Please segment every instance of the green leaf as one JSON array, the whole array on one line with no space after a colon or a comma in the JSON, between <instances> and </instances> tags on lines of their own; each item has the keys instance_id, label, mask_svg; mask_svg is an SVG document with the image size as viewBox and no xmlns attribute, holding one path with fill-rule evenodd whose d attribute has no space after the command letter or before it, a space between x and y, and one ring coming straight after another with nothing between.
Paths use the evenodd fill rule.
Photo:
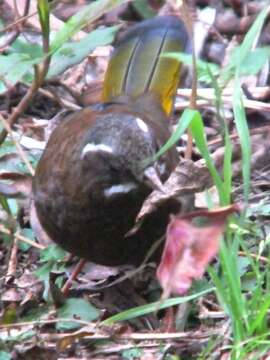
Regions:
<instances>
[{"instance_id":1,"label":"green leaf","mask_svg":"<svg viewBox=\"0 0 270 360\"><path fill-rule=\"evenodd\" d=\"M16 155L16 147L12 141L11 140L7 140L1 145L0 150L0 157L4 156L3 155L15 153ZM3 162L3 159L1 159L1 162ZM2 124L0 120L0 125ZM2 128L3 130L3 127Z\"/></svg>"},{"instance_id":2,"label":"green leaf","mask_svg":"<svg viewBox=\"0 0 270 360\"><path fill-rule=\"evenodd\" d=\"M7 91L7 88L4 82L2 81L0 81L0 94L1 94Z\"/></svg>"},{"instance_id":3,"label":"green leaf","mask_svg":"<svg viewBox=\"0 0 270 360\"><path fill-rule=\"evenodd\" d=\"M35 235L32 229L30 228L23 228L21 231L21 235L22 235L32 240L33 242L35 239Z\"/></svg>"},{"instance_id":4,"label":"green leaf","mask_svg":"<svg viewBox=\"0 0 270 360\"><path fill-rule=\"evenodd\" d=\"M57 312L58 318L63 319L70 319L74 318L79 319L85 321L93 321L99 317L99 311L94 307L87 301L83 299L71 298L66 300L65 304L59 308ZM58 330L67 330L77 328L81 326L81 325L77 323L72 321L68 322L63 322L59 321L56 326Z\"/></svg>"},{"instance_id":5,"label":"green leaf","mask_svg":"<svg viewBox=\"0 0 270 360\"><path fill-rule=\"evenodd\" d=\"M12 216L16 218L16 217L18 214L18 203L16 199L7 199L7 200L9 207L9 208L11 212Z\"/></svg>"},{"instance_id":6,"label":"green leaf","mask_svg":"<svg viewBox=\"0 0 270 360\"><path fill-rule=\"evenodd\" d=\"M11 358L12 358L10 353L4 351L0 351L0 360L11 360Z\"/></svg>"},{"instance_id":7,"label":"green leaf","mask_svg":"<svg viewBox=\"0 0 270 360\"><path fill-rule=\"evenodd\" d=\"M128 349L122 351L122 358L125 360L131 360L142 359L143 354L143 350L139 348L135 347L134 348Z\"/></svg>"},{"instance_id":8,"label":"green leaf","mask_svg":"<svg viewBox=\"0 0 270 360\"><path fill-rule=\"evenodd\" d=\"M34 272L37 277L41 280L43 281L47 281L49 279L49 275L52 270L53 266L53 264L52 262L48 262L41 266Z\"/></svg>"},{"instance_id":9,"label":"green leaf","mask_svg":"<svg viewBox=\"0 0 270 360\"><path fill-rule=\"evenodd\" d=\"M24 342L29 340L36 336L36 331L32 330L18 330L18 332L16 332L16 335L11 335L6 337L5 340L9 342L9 343L13 342L14 343L19 343L24 341Z\"/></svg>"},{"instance_id":10,"label":"green leaf","mask_svg":"<svg viewBox=\"0 0 270 360\"><path fill-rule=\"evenodd\" d=\"M41 60L39 59L32 59L26 54L12 53L8 55L0 55L0 76L4 78L5 78L8 83L15 84L22 79L25 75L27 73L31 70L31 66L39 62Z\"/></svg>"},{"instance_id":11,"label":"green leaf","mask_svg":"<svg viewBox=\"0 0 270 360\"><path fill-rule=\"evenodd\" d=\"M9 54L14 53L21 54L25 54L29 59L33 59L38 58L40 62L41 60L43 55L43 51L41 45L36 43L29 42L25 37L21 36L16 39L16 40L12 45L9 50Z\"/></svg>"},{"instance_id":12,"label":"green leaf","mask_svg":"<svg viewBox=\"0 0 270 360\"><path fill-rule=\"evenodd\" d=\"M106 29L98 30L85 36L80 42L66 45L63 49L60 49L65 43L83 27L98 18L106 12L127 1L128 0L98 0L86 6L79 12L69 19L64 25L61 30L56 33L49 52L52 54L59 50L50 69L50 77L57 75L70 66L79 62L84 58L96 47L110 43L113 39L117 27ZM14 85L20 81L30 83L33 79L33 65L39 64L43 59L42 48L36 44L25 44L21 38L11 47L11 52L6 55L0 55L0 77L4 78L6 82ZM49 5L47 0L38 0L38 9L44 38L49 36ZM0 93L6 91L6 87L4 82L0 82Z\"/></svg>"},{"instance_id":13,"label":"green leaf","mask_svg":"<svg viewBox=\"0 0 270 360\"><path fill-rule=\"evenodd\" d=\"M60 247L56 245L50 245L40 252L40 260L41 262L56 261L62 261L66 255L66 252Z\"/></svg>"},{"instance_id":14,"label":"green leaf","mask_svg":"<svg viewBox=\"0 0 270 360\"><path fill-rule=\"evenodd\" d=\"M99 0L91 3L92 4L87 5L80 11L70 18L63 26L55 35L51 43L50 52L52 54L59 50L61 46L69 40L73 36L85 26L91 23L107 12L110 11L124 3L128 0Z\"/></svg>"},{"instance_id":15,"label":"green leaf","mask_svg":"<svg viewBox=\"0 0 270 360\"><path fill-rule=\"evenodd\" d=\"M70 67L80 62L90 54L96 47L110 44L113 41L116 31L120 28L117 26L107 28L95 30L88 34L81 40L77 42L71 42L63 45L53 56L51 62L50 68L48 73L47 78L51 78L56 76L60 74Z\"/></svg>"},{"instance_id":16,"label":"green leaf","mask_svg":"<svg viewBox=\"0 0 270 360\"><path fill-rule=\"evenodd\" d=\"M23 228L22 230L21 228L20 234L33 241L35 241L35 236L33 230L29 228ZM31 246L31 245L21 241L19 241L19 247L23 252L28 251L28 250Z\"/></svg>"},{"instance_id":17,"label":"green leaf","mask_svg":"<svg viewBox=\"0 0 270 360\"><path fill-rule=\"evenodd\" d=\"M29 322L38 321L43 318L46 318L51 309L49 305L40 303L39 306L40 307L34 307L28 310L26 314L21 317L20 320L24 322ZM22 338L21 340L23 340Z\"/></svg>"}]
</instances>

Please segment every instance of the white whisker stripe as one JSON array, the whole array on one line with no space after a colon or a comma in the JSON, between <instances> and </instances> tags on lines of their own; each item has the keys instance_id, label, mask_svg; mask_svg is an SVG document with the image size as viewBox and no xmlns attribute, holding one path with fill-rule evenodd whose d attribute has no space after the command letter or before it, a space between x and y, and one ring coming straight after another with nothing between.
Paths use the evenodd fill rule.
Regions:
<instances>
[{"instance_id":1,"label":"white whisker stripe","mask_svg":"<svg viewBox=\"0 0 270 360\"><path fill-rule=\"evenodd\" d=\"M139 128L144 132L148 132L149 130L147 125L142 119L138 118L136 118L136 122Z\"/></svg>"},{"instance_id":2,"label":"white whisker stripe","mask_svg":"<svg viewBox=\"0 0 270 360\"><path fill-rule=\"evenodd\" d=\"M131 182L129 183L128 183L116 185L111 186L111 187L104 190L104 193L106 197L109 197L116 194L127 193L136 188L137 186L135 183Z\"/></svg>"},{"instance_id":3,"label":"white whisker stripe","mask_svg":"<svg viewBox=\"0 0 270 360\"><path fill-rule=\"evenodd\" d=\"M82 152L82 156L84 156L85 153L90 152L97 152L99 151L104 152L113 153L113 149L109 146L105 144L99 144L89 143L83 148Z\"/></svg>"}]
</instances>

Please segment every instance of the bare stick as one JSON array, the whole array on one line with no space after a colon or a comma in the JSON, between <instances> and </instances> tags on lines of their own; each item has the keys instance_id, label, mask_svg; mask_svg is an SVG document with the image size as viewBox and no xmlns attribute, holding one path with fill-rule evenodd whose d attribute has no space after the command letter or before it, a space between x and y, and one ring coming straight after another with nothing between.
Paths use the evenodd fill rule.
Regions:
<instances>
[{"instance_id":1,"label":"bare stick","mask_svg":"<svg viewBox=\"0 0 270 360\"><path fill-rule=\"evenodd\" d=\"M17 259L18 245L18 241L16 237L12 234L13 236L12 246L11 248L8 265L7 272L5 278L5 284L8 284L14 280L11 279L14 279L16 271L17 265Z\"/></svg>"},{"instance_id":2,"label":"bare stick","mask_svg":"<svg viewBox=\"0 0 270 360\"><path fill-rule=\"evenodd\" d=\"M18 240L28 244L32 246L41 250L45 249L46 247L38 243L27 238L17 232L14 235L14 237ZM0 233L6 234L8 235L12 235L12 231L8 229L1 224L0 225Z\"/></svg>"}]
</instances>

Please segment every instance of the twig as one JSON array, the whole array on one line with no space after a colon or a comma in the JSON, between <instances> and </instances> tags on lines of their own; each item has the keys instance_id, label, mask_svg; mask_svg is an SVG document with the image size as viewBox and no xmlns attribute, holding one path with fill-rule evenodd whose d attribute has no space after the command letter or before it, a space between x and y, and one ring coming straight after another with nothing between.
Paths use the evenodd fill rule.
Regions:
<instances>
[{"instance_id":1,"label":"twig","mask_svg":"<svg viewBox=\"0 0 270 360\"><path fill-rule=\"evenodd\" d=\"M20 102L18 106L14 108L12 113L8 119L7 122L8 123L10 127L16 122L22 113L26 110L37 91L40 85L40 80L41 82L40 76L39 76L37 71L35 71L35 78L27 92ZM1 145L4 141L7 135L7 131L3 130L0 135L0 143Z\"/></svg>"},{"instance_id":2,"label":"twig","mask_svg":"<svg viewBox=\"0 0 270 360\"><path fill-rule=\"evenodd\" d=\"M11 248L10 255L9 259L8 266L5 278L5 284L9 284L14 278L16 271L17 265L17 261L18 243L18 239L12 234L13 236L12 246ZM11 231L9 232L13 233Z\"/></svg>"},{"instance_id":3,"label":"twig","mask_svg":"<svg viewBox=\"0 0 270 360\"><path fill-rule=\"evenodd\" d=\"M186 332L164 333L128 333L128 332L121 334L111 334L111 331L108 333L103 332L103 333L97 331L95 324L74 318L58 318L56 319L42 320L9 324L0 324L0 329L7 329L20 327L41 325L52 324L60 322L74 322L88 327L92 325L94 327L90 330L82 329L68 335L64 334L58 334L57 339L63 339L67 337L78 338L82 338L82 337L95 340L102 339L133 340L143 341L156 340L178 340L182 339L187 340L191 338L198 339L205 339L211 336L217 335L220 329L214 329L206 331L200 332ZM51 336L55 337L55 334Z\"/></svg>"},{"instance_id":4,"label":"twig","mask_svg":"<svg viewBox=\"0 0 270 360\"><path fill-rule=\"evenodd\" d=\"M38 12L36 11L32 13L21 17L5 27L0 31L4 33L5 33L14 27L15 27L19 24L32 17L38 14Z\"/></svg>"},{"instance_id":5,"label":"twig","mask_svg":"<svg viewBox=\"0 0 270 360\"><path fill-rule=\"evenodd\" d=\"M31 240L18 233L17 231L14 235L14 237L18 240L30 245L41 250L45 249L46 247ZM12 235L12 231L6 228L4 225L0 224L0 233L6 234L8 235Z\"/></svg>"},{"instance_id":6,"label":"twig","mask_svg":"<svg viewBox=\"0 0 270 360\"><path fill-rule=\"evenodd\" d=\"M133 341L128 342L130 343L112 344L111 343L107 344L101 345L91 353L91 356L95 357L99 355L99 360L102 355L104 356L107 355L105 359L110 353L113 358L113 354L117 353L119 354L123 352L125 350L134 349L134 345ZM144 342L138 343L135 345L136 349L140 349L140 348L144 350L143 354L145 355L146 354L145 350L147 349L147 354L149 354L150 356L145 356L146 359L150 358L151 359L155 358L157 360L161 360L165 359L165 357L167 358L166 354L162 353L159 357L156 352L158 347L159 349L160 347L160 342L156 341L152 341L150 342ZM171 344L167 344L166 347L171 347ZM164 353L165 352L165 346L163 349ZM152 357L150 354L151 353L152 353ZM104 359L104 357L101 358ZM164 358L163 355L165 356ZM77 359L72 359L75 360Z\"/></svg>"},{"instance_id":7,"label":"twig","mask_svg":"<svg viewBox=\"0 0 270 360\"><path fill-rule=\"evenodd\" d=\"M270 88L267 86L263 87L259 87L253 86L252 87L248 87L248 91L252 94L253 98L258 99L262 99L269 95L270 95ZM212 88L199 88L198 87L197 92L198 97L201 97L206 99L213 100L215 96L215 90ZM190 98L191 94L191 89L187 88L179 88L177 91L177 95L185 97ZM224 97L229 96L233 96L233 89L232 87L228 87L222 90L222 94Z\"/></svg>"},{"instance_id":8,"label":"twig","mask_svg":"<svg viewBox=\"0 0 270 360\"><path fill-rule=\"evenodd\" d=\"M71 109L72 110L80 110L82 107L73 103L72 102L65 99L62 99L57 93L57 92L52 89L47 89L39 88L38 92L55 101L62 107Z\"/></svg>"},{"instance_id":9,"label":"twig","mask_svg":"<svg viewBox=\"0 0 270 360\"><path fill-rule=\"evenodd\" d=\"M198 97L202 98L197 101L198 106L213 106L212 103L214 101L215 97L213 89L209 88L210 89L198 89ZM270 105L269 103L256 100L247 99L243 99L243 101L245 108L256 110L265 111L270 111ZM232 102L233 100L231 90L227 88L227 91L222 93L222 99L223 103L228 105L232 108ZM192 89L179 89L177 92L178 95L185 97L189 99L192 93ZM189 101L184 102L177 99L176 104L176 109L183 109L188 105ZM267 90L265 88L261 88L262 93ZM260 95L259 87L257 94Z\"/></svg>"},{"instance_id":10,"label":"twig","mask_svg":"<svg viewBox=\"0 0 270 360\"><path fill-rule=\"evenodd\" d=\"M192 46L192 85L190 101L189 106L190 109L196 109L197 107L197 78L196 65L195 46L194 37L193 26L193 22L191 17L189 13L189 10L187 0L183 2L182 7L184 19L185 21ZM187 144L185 152L185 159L191 159L193 147L193 139L190 127L188 129L188 137Z\"/></svg>"},{"instance_id":11,"label":"twig","mask_svg":"<svg viewBox=\"0 0 270 360\"><path fill-rule=\"evenodd\" d=\"M30 1L31 0L26 0L22 17L20 17L17 6L17 2L15 0L14 4L14 8L17 19L15 21L16 25L16 29L12 34L12 35L8 37L6 42L4 43L6 44L1 45L1 49L0 50L2 50L6 47L11 44L16 40L20 33L20 28L18 25L24 22L25 16L26 18L29 11ZM20 19L24 19L19 22ZM2 30L2 32L4 31L6 30Z\"/></svg>"},{"instance_id":12,"label":"twig","mask_svg":"<svg viewBox=\"0 0 270 360\"><path fill-rule=\"evenodd\" d=\"M13 27L22 22L24 22L30 27L35 29L40 30L40 24L38 16L38 11L36 11L37 3L36 1L30 1L29 8L29 12L30 14L24 17L22 17L11 24L7 25L2 31L5 32L9 30ZM64 22L59 19L51 13L50 14L50 26L52 30L57 31L63 27L64 23ZM14 1L12 0L7 0L5 1L12 10L14 10ZM58 1L50 1L50 8L52 9L57 2ZM81 39L86 34L82 31L79 32Z\"/></svg>"},{"instance_id":13,"label":"twig","mask_svg":"<svg viewBox=\"0 0 270 360\"><path fill-rule=\"evenodd\" d=\"M61 290L64 296L67 296L70 288L74 279L76 279L76 278L83 268L86 262L86 260L85 259L81 259L77 264L71 275L65 283Z\"/></svg>"},{"instance_id":14,"label":"twig","mask_svg":"<svg viewBox=\"0 0 270 360\"><path fill-rule=\"evenodd\" d=\"M0 329L6 329L22 327L28 326L32 326L52 324L60 322L74 322L83 325L88 326L92 323L78 319L74 318L66 318L60 319L62 318L58 318L54 319L44 320L40 319L36 321L23 322L10 324L0 324Z\"/></svg>"},{"instance_id":15,"label":"twig","mask_svg":"<svg viewBox=\"0 0 270 360\"><path fill-rule=\"evenodd\" d=\"M242 251L238 251L238 255L243 256L249 256L255 259L259 260L264 263L267 264L269 264L270 262L268 258L263 256L251 253L247 254L246 252Z\"/></svg>"},{"instance_id":16,"label":"twig","mask_svg":"<svg viewBox=\"0 0 270 360\"><path fill-rule=\"evenodd\" d=\"M257 128L251 129L250 130L249 129L250 135L265 134L266 132L270 132L270 125L266 125ZM218 138L211 140L208 143L209 146L215 145L220 143L224 140L219 136ZM237 139L239 138L239 134L234 132L235 133L230 134L230 139L232 140Z\"/></svg>"}]
</instances>

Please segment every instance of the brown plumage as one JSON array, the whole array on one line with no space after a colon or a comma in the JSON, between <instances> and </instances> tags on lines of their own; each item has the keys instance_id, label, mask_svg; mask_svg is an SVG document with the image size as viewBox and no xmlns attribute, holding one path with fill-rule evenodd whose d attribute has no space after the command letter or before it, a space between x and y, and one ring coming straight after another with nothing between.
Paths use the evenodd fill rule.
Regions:
<instances>
[{"instance_id":1,"label":"brown plumage","mask_svg":"<svg viewBox=\"0 0 270 360\"><path fill-rule=\"evenodd\" d=\"M164 232L168 215L168 208L153 216L138 233L131 237L124 236L132 227L143 202L154 186L159 186L157 180L165 181L177 164L177 154L174 147L153 164L145 161L150 159L166 141L170 135L167 116L173 88L177 88L174 82L169 88L156 87L152 81L158 61L156 59L150 75L148 69L148 86L143 88L140 94L133 94L129 87L115 92L115 84L112 71L115 67L114 54L108 69L112 74L107 73L104 89L104 98L107 102L99 106L97 110L86 108L66 117L55 130L50 138L43 155L38 165L33 183L34 200L39 220L46 231L54 241L72 253L103 265L115 265L140 262L153 242ZM136 28L126 35L115 51L118 57L135 38L148 34L147 41L165 41L163 26L168 27L166 34L171 34L175 51L186 46L187 36L183 26L176 18L166 17L147 21L142 35L136 33ZM177 83L180 66L176 66L172 76L168 69L168 73ZM133 65L123 71L131 73L136 64L136 60ZM151 29L156 29L151 36ZM167 91L168 97L163 93ZM138 26L143 28L143 23ZM139 37L139 41L145 41Z\"/></svg>"}]
</instances>

